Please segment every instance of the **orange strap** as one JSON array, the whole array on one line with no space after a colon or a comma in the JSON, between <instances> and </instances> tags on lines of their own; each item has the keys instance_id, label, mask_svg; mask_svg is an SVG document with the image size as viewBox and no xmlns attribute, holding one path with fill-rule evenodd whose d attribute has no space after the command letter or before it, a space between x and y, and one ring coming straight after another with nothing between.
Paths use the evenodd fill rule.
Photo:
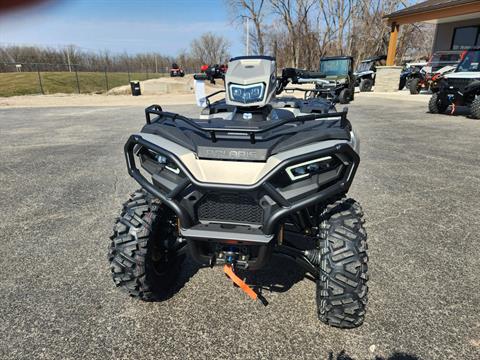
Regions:
<instances>
[{"instance_id":1,"label":"orange strap","mask_svg":"<svg viewBox=\"0 0 480 360\"><path fill-rule=\"evenodd\" d=\"M234 273L231 265L224 265L223 270L226 275L237 285L253 300L257 300L258 296L256 292L252 289L241 279Z\"/></svg>"}]
</instances>

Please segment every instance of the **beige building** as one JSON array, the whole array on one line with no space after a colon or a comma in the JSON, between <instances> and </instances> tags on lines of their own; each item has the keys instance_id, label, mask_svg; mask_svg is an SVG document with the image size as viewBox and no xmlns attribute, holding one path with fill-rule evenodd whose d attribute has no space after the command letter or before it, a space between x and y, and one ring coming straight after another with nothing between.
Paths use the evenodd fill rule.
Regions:
<instances>
[{"instance_id":1,"label":"beige building","mask_svg":"<svg viewBox=\"0 0 480 360\"><path fill-rule=\"evenodd\" d=\"M407 24L419 22L425 22L437 24L434 41L432 45L432 51L443 50L458 50L465 49L476 46L480 46L480 0L427 0L412 6L387 15L385 17L391 26L391 30L387 61L387 65L391 66L395 64L395 58L398 32L402 24Z\"/></svg>"}]
</instances>

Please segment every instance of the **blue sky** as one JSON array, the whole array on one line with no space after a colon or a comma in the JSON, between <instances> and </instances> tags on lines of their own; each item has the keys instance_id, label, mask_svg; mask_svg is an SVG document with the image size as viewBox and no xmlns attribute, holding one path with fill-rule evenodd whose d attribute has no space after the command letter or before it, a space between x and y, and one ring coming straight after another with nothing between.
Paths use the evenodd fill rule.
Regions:
<instances>
[{"instance_id":1,"label":"blue sky","mask_svg":"<svg viewBox=\"0 0 480 360\"><path fill-rule=\"evenodd\" d=\"M0 17L0 44L22 44L48 46L54 47L73 44L85 50L109 50L113 52L123 52L134 53L152 51L174 56L182 49L188 49L191 40L203 33L209 31L225 36L231 43L231 55L237 55L243 53L242 36L242 28L231 24L226 8L222 0L87 0L54 1L25 10L7 13Z\"/></svg>"}]
</instances>

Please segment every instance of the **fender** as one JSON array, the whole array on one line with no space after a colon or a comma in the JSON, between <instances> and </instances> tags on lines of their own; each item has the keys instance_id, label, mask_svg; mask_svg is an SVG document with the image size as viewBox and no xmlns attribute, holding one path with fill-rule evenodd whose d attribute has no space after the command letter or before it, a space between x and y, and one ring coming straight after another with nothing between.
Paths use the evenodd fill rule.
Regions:
<instances>
[{"instance_id":1,"label":"fender","mask_svg":"<svg viewBox=\"0 0 480 360\"><path fill-rule=\"evenodd\" d=\"M477 80L473 81L465 87L464 92L464 94L469 94L473 93L475 95L480 94L480 80Z\"/></svg>"}]
</instances>

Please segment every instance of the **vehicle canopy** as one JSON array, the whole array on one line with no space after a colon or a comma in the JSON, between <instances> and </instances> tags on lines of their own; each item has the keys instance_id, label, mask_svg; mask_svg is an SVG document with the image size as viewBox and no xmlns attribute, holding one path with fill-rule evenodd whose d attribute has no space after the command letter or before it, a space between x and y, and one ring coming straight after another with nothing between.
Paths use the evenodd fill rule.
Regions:
<instances>
[{"instance_id":1,"label":"vehicle canopy","mask_svg":"<svg viewBox=\"0 0 480 360\"><path fill-rule=\"evenodd\" d=\"M353 72L353 58L350 56L336 56L332 57L325 57L320 59L320 64L319 69L321 73L325 74L326 78L330 80L334 80L345 79Z\"/></svg>"},{"instance_id":2,"label":"vehicle canopy","mask_svg":"<svg viewBox=\"0 0 480 360\"><path fill-rule=\"evenodd\" d=\"M370 70L375 71L375 65L379 62L386 60L386 55L380 55L382 56L377 56L366 59L361 61L356 71L357 73L361 72L370 71Z\"/></svg>"}]
</instances>

